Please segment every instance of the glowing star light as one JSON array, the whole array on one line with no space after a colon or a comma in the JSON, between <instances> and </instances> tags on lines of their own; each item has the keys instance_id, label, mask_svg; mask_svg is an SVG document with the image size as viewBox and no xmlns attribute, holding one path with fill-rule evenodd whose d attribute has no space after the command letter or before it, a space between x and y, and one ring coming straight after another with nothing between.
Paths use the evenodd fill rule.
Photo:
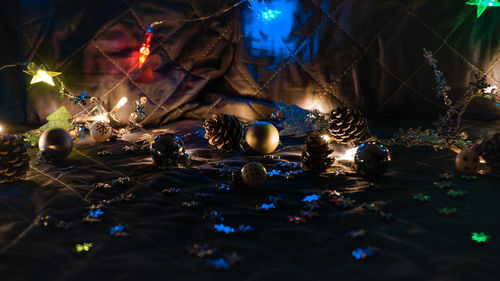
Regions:
<instances>
[{"instance_id":1,"label":"glowing star light","mask_svg":"<svg viewBox=\"0 0 500 281\"><path fill-rule=\"evenodd\" d=\"M30 84L35 84L41 82L47 83L48 84L52 86L56 86L52 78L53 77L60 75L62 73L58 72L46 71L43 65L38 66L34 63L29 63L27 66L27 70L22 71L26 73L33 76L32 80L31 80Z\"/></svg>"},{"instance_id":2,"label":"glowing star light","mask_svg":"<svg viewBox=\"0 0 500 281\"><path fill-rule=\"evenodd\" d=\"M477 6L477 18L479 18L484 12L488 7L500 7L500 2L497 0L471 0L466 3L466 4L470 5Z\"/></svg>"}]
</instances>

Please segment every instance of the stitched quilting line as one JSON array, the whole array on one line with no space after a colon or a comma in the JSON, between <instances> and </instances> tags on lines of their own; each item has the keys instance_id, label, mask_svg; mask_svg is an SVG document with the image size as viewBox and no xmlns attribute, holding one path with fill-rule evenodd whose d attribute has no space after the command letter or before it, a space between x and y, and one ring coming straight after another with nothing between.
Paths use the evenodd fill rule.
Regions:
<instances>
[{"instance_id":1,"label":"stitched quilting line","mask_svg":"<svg viewBox=\"0 0 500 281\"><path fill-rule=\"evenodd\" d=\"M159 107L160 107L164 110L167 111L163 106L159 104L153 99L151 97L139 84L135 82L125 70L114 61L106 54L102 51L100 47L93 41L92 40L92 45L109 61L119 69L122 73L128 77L130 82L146 96L154 103Z\"/></svg>"},{"instance_id":2,"label":"stitched quilting line","mask_svg":"<svg viewBox=\"0 0 500 281\"><path fill-rule=\"evenodd\" d=\"M353 42L364 50L368 56L369 57L375 61L377 66L385 71L389 75L397 80L409 89L411 90L420 96L425 100L437 106L439 106L434 102L427 98L426 96L407 84L405 82L389 69L382 64L380 62L377 58L371 55L368 51L368 47L364 47L362 44L357 41L339 25L331 15L325 11L323 9L315 0L308 0L310 1L314 4L319 7L322 12L336 25L338 26L340 30L346 34Z\"/></svg>"},{"instance_id":3,"label":"stitched quilting line","mask_svg":"<svg viewBox=\"0 0 500 281\"><path fill-rule=\"evenodd\" d=\"M443 41L441 45L439 47L435 52L435 54L439 53L439 52L446 44L445 42L450 38L470 14L469 12L468 14L461 19L459 23L455 25L455 26L449 33L445 38L440 37L439 34L435 33L435 35ZM377 111L378 114L386 105L395 94L402 88L403 84L401 84L393 93L386 98ZM423 61L415 70L405 81L406 82L407 82L414 77L423 66L427 65L427 63ZM405 11L415 18L421 23L425 25L425 23L414 15L405 5L401 4L404 7ZM444 108L444 105L439 105L440 108ZM426 28L427 28L432 31L427 25Z\"/></svg>"},{"instance_id":4,"label":"stitched quilting line","mask_svg":"<svg viewBox=\"0 0 500 281\"><path fill-rule=\"evenodd\" d=\"M435 31L422 20L419 18L413 13L403 4L401 4L407 11L408 13L416 19L423 25L436 35L437 37L441 39L448 48L463 60L469 65L480 73L484 75L486 74L486 73L467 59L459 52L448 43L447 40L450 37L444 38L443 38ZM473 13L472 9L463 20L456 24L458 25L453 29L453 32L464 22L466 18L472 14L474 14ZM493 78L489 78L493 81L500 83L500 82ZM450 36L452 35L451 33Z\"/></svg>"},{"instance_id":5,"label":"stitched quilting line","mask_svg":"<svg viewBox=\"0 0 500 281\"><path fill-rule=\"evenodd\" d=\"M29 168L49 178L53 181L55 181L62 185L69 190L76 194L77 194L78 197L84 201L85 201L82 196L82 195L69 185L66 183L57 178L54 177L38 169L32 165L30 163ZM86 201L87 203L91 203L87 201Z\"/></svg>"}]
</instances>

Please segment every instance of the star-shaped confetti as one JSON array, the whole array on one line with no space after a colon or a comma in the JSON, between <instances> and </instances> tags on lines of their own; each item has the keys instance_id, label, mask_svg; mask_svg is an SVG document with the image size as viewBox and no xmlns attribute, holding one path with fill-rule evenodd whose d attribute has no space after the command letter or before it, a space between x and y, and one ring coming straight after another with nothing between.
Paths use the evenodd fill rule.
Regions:
<instances>
[{"instance_id":1,"label":"star-shaped confetti","mask_svg":"<svg viewBox=\"0 0 500 281\"><path fill-rule=\"evenodd\" d=\"M459 189L460 190L449 190L446 195L452 198L459 199L463 199L467 193L467 191Z\"/></svg>"},{"instance_id":2,"label":"star-shaped confetti","mask_svg":"<svg viewBox=\"0 0 500 281\"><path fill-rule=\"evenodd\" d=\"M374 255L376 250L375 248L368 246L370 247L364 248L359 248L352 251L352 255L355 259L360 260L364 260L368 258L369 257Z\"/></svg>"},{"instance_id":3,"label":"star-shaped confetti","mask_svg":"<svg viewBox=\"0 0 500 281\"><path fill-rule=\"evenodd\" d=\"M435 181L434 184L434 186L438 188L438 189L442 189L446 188L451 187L451 186L453 182L443 181Z\"/></svg>"},{"instance_id":4,"label":"star-shaped confetti","mask_svg":"<svg viewBox=\"0 0 500 281\"><path fill-rule=\"evenodd\" d=\"M128 231L127 226L123 225L124 224L120 224L115 226L114 226L109 229L110 234L114 236L126 236L128 235Z\"/></svg>"},{"instance_id":5,"label":"star-shaped confetti","mask_svg":"<svg viewBox=\"0 0 500 281\"><path fill-rule=\"evenodd\" d=\"M22 71L25 73L33 76L33 77L30 83L31 84L42 82L46 83L52 86L56 86L52 78L57 76L61 74L61 72L57 72L47 71L43 65L38 66L34 63L32 62L27 65L27 69Z\"/></svg>"},{"instance_id":6,"label":"star-shaped confetti","mask_svg":"<svg viewBox=\"0 0 500 281\"><path fill-rule=\"evenodd\" d=\"M260 205L257 205L256 207L257 211L268 211L272 209L275 209L276 207L277 206L273 203L264 203Z\"/></svg>"},{"instance_id":7,"label":"star-shaped confetti","mask_svg":"<svg viewBox=\"0 0 500 281\"><path fill-rule=\"evenodd\" d=\"M415 195L414 194L413 199L423 203L425 202L429 202L431 197L429 195L425 195L425 194L420 193Z\"/></svg>"},{"instance_id":8,"label":"star-shaped confetti","mask_svg":"<svg viewBox=\"0 0 500 281\"><path fill-rule=\"evenodd\" d=\"M438 214L448 216L456 215L457 213L457 209L455 208L451 208L446 207L438 209Z\"/></svg>"},{"instance_id":9,"label":"star-shaped confetti","mask_svg":"<svg viewBox=\"0 0 500 281\"><path fill-rule=\"evenodd\" d=\"M217 224L215 225L214 226L214 230L217 232L222 232L226 234L233 233L235 232L235 230L234 228L229 226L225 226L224 224Z\"/></svg>"},{"instance_id":10,"label":"star-shaped confetti","mask_svg":"<svg viewBox=\"0 0 500 281\"><path fill-rule=\"evenodd\" d=\"M485 232L478 233L474 232L471 234L471 238L474 242L479 243L483 243L487 242L490 238L490 235L483 233Z\"/></svg>"},{"instance_id":11,"label":"star-shaped confetti","mask_svg":"<svg viewBox=\"0 0 500 281\"><path fill-rule=\"evenodd\" d=\"M93 243L84 243L82 244L76 244L75 247L75 251L78 253L89 252L92 247L93 247Z\"/></svg>"},{"instance_id":12,"label":"star-shaped confetti","mask_svg":"<svg viewBox=\"0 0 500 281\"><path fill-rule=\"evenodd\" d=\"M229 264L224 258L220 258L218 259L208 259L206 260L207 264L215 268L216 269L221 269L228 270L229 268Z\"/></svg>"},{"instance_id":13,"label":"star-shaped confetti","mask_svg":"<svg viewBox=\"0 0 500 281\"><path fill-rule=\"evenodd\" d=\"M92 223L99 222L101 222L101 216L105 213L100 208L92 206L92 207L89 208L89 211L83 219L84 221Z\"/></svg>"},{"instance_id":14,"label":"star-shaped confetti","mask_svg":"<svg viewBox=\"0 0 500 281\"><path fill-rule=\"evenodd\" d=\"M281 175L281 171L279 170L272 170L267 172L268 177L278 176Z\"/></svg>"},{"instance_id":15,"label":"star-shaped confetti","mask_svg":"<svg viewBox=\"0 0 500 281\"><path fill-rule=\"evenodd\" d=\"M302 201L306 203L310 203L314 201L318 201L320 199L320 195L314 194L312 195L306 196Z\"/></svg>"},{"instance_id":16,"label":"star-shaped confetti","mask_svg":"<svg viewBox=\"0 0 500 281\"><path fill-rule=\"evenodd\" d=\"M477 18L479 18L484 12L487 8L492 7L500 7L500 2L497 0L469 0L471 1L466 2L466 4L474 6L477 6Z\"/></svg>"}]
</instances>

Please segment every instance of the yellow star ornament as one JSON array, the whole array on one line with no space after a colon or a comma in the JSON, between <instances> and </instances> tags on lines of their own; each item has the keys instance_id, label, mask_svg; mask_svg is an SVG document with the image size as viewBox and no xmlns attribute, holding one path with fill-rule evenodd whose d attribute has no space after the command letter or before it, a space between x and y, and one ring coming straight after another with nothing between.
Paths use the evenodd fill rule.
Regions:
<instances>
[{"instance_id":1,"label":"yellow star ornament","mask_svg":"<svg viewBox=\"0 0 500 281\"><path fill-rule=\"evenodd\" d=\"M27 70L23 70L23 72L33 76L33 77L30 84L34 84L36 83L43 82L48 84L52 86L56 86L52 78L61 74L61 72L58 72L46 71L43 65L38 66L34 63L29 63L28 67L27 65Z\"/></svg>"}]
</instances>

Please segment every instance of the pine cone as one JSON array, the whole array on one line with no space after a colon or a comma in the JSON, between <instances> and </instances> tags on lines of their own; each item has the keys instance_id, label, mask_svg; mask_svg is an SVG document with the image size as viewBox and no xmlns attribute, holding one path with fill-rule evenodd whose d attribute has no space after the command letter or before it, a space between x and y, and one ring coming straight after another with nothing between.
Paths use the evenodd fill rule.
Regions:
<instances>
[{"instance_id":1,"label":"pine cone","mask_svg":"<svg viewBox=\"0 0 500 281\"><path fill-rule=\"evenodd\" d=\"M4 135L0 137L0 183L5 183L12 182L18 179L24 178L26 174L29 167L29 159L30 159L22 142L11 136Z\"/></svg>"},{"instance_id":2,"label":"pine cone","mask_svg":"<svg viewBox=\"0 0 500 281\"><path fill-rule=\"evenodd\" d=\"M238 118L232 115L229 115L220 113L212 116L212 118L206 120L203 127L206 131L205 138L208 139L210 145L215 145L218 149L229 150L236 149L238 148L243 134L243 130L240 122Z\"/></svg>"},{"instance_id":3,"label":"pine cone","mask_svg":"<svg viewBox=\"0 0 500 281\"><path fill-rule=\"evenodd\" d=\"M334 150L330 149L328 144L321 136L319 132L316 131L309 134L306 140L306 145L304 150L302 153L302 159L304 170L314 173L318 174L323 172L327 170L333 163L335 159L329 156Z\"/></svg>"},{"instance_id":4,"label":"pine cone","mask_svg":"<svg viewBox=\"0 0 500 281\"><path fill-rule=\"evenodd\" d=\"M475 149L486 161L488 165L492 170L492 171L496 173L500 173L500 133L496 133L494 136L489 139L485 140Z\"/></svg>"},{"instance_id":5,"label":"pine cone","mask_svg":"<svg viewBox=\"0 0 500 281\"><path fill-rule=\"evenodd\" d=\"M360 140L364 137L366 133L368 128L366 119L359 110L352 108L348 106L344 106L333 110L332 111L329 117L329 131L334 141L340 144L345 144L352 143L356 142Z\"/></svg>"}]
</instances>

